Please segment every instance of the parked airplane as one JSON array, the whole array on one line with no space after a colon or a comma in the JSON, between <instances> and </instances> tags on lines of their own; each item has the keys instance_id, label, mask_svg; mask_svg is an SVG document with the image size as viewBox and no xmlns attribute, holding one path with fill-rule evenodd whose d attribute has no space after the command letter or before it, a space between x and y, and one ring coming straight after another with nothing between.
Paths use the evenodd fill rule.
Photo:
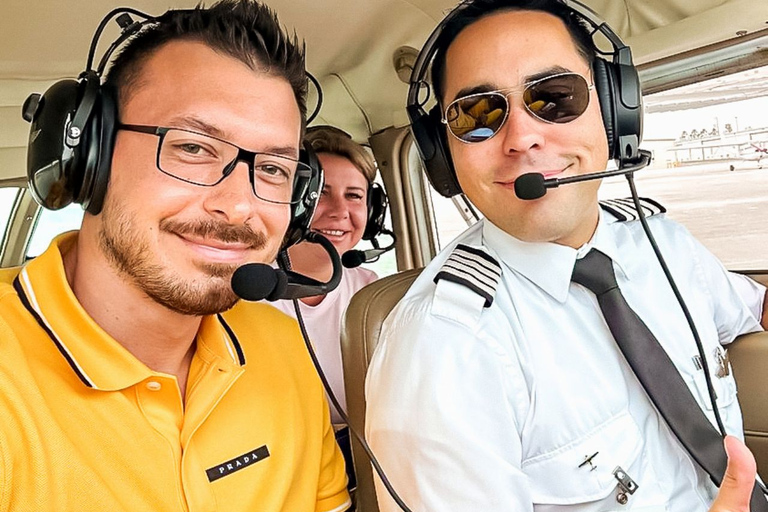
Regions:
<instances>
[{"instance_id":1,"label":"parked airplane","mask_svg":"<svg viewBox=\"0 0 768 512\"><path fill-rule=\"evenodd\" d=\"M754 144L749 144L748 149L742 150L739 155L738 160L746 162L756 162L758 169L763 169L763 159L768 159L768 148L763 148ZM730 171L734 171L736 168L732 162L729 167Z\"/></svg>"}]
</instances>

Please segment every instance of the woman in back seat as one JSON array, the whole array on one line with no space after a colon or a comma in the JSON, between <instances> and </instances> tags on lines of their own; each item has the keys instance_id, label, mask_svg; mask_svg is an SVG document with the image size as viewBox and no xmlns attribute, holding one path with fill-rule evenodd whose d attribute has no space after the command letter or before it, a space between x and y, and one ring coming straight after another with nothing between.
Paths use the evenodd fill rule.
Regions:
<instances>
[{"instance_id":1,"label":"woman in back seat","mask_svg":"<svg viewBox=\"0 0 768 512\"><path fill-rule=\"evenodd\" d=\"M372 155L343 131L329 126L309 128L305 138L317 155L325 174L325 184L310 228L328 238L340 255L355 247L363 236L369 216L371 188L376 172L376 167ZM316 355L334 393L342 407L346 409L340 342L340 324L342 315L354 293L377 278L373 271L361 267L344 268L341 282L337 289L327 294L300 299L300 311ZM301 274L326 282L332 274L332 264L326 252L318 244L300 243L288 249L292 269ZM337 426L337 438L350 468L347 431L340 415L331 403L332 422ZM288 299L272 303L286 314L296 317L293 302ZM349 472L352 485L353 475Z\"/></svg>"}]
</instances>

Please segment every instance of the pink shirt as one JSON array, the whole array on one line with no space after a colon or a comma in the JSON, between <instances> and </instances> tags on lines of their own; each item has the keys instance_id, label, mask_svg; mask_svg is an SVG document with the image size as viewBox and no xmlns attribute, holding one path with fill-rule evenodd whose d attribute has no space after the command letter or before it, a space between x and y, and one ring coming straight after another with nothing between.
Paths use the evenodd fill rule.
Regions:
<instances>
[{"instance_id":1,"label":"pink shirt","mask_svg":"<svg viewBox=\"0 0 768 512\"><path fill-rule=\"evenodd\" d=\"M341 318L354 293L378 278L373 271L360 267L352 269L344 268L342 278L338 288L331 292L316 306L309 306L299 301L301 313L314 350L333 392L346 412L346 399L344 386L340 339ZM296 317L293 302L289 300L281 300L270 303L292 317ZM329 399L329 403L333 424L344 423Z\"/></svg>"}]
</instances>

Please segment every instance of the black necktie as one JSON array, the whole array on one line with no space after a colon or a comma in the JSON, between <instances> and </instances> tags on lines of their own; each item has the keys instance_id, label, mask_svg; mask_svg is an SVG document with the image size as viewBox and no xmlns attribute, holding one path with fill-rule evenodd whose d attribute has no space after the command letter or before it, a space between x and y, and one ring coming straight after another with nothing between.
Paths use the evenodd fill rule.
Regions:
<instances>
[{"instance_id":1,"label":"black necktie","mask_svg":"<svg viewBox=\"0 0 768 512\"><path fill-rule=\"evenodd\" d=\"M720 486L727 464L727 459L721 435L708 420L671 360L654 335L626 302L617 284L610 257L593 248L585 257L576 261L572 281L584 286L595 294L606 322L616 342L630 366L658 410L675 435L691 456L709 475L716 485ZM752 493L751 512L768 512L768 503L756 483Z\"/></svg>"}]
</instances>

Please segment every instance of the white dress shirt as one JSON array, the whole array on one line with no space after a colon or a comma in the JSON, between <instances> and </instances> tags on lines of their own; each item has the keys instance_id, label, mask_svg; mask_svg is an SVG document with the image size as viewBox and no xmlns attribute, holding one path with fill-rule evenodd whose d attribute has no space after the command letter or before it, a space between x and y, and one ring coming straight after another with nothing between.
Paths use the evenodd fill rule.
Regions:
<instances>
[{"instance_id":1,"label":"white dress shirt","mask_svg":"<svg viewBox=\"0 0 768 512\"><path fill-rule=\"evenodd\" d=\"M366 436L395 489L413 511L601 511L618 510L691 512L706 511L717 490L706 475L689 457L651 403L610 334L593 293L569 280L576 259L595 247L613 259L618 283L628 303L650 328L675 364L698 402L714 425L714 418L692 333L638 221L622 222L603 211L593 239L579 250L551 243L528 243L516 240L486 220L470 228L429 264L386 321L368 373ZM733 376L717 377L716 352L740 334L760 330L758 322L735 289L724 267L682 227L660 215L647 219L692 314L708 358L721 416L729 433L742 438L742 420ZM501 263L502 275L491 307L484 307L485 299L465 286L446 280L432 280L457 243L485 250ZM621 505L614 471L619 466L638 484L638 490ZM378 481L378 498L382 512L399 510Z\"/></svg>"}]
</instances>

